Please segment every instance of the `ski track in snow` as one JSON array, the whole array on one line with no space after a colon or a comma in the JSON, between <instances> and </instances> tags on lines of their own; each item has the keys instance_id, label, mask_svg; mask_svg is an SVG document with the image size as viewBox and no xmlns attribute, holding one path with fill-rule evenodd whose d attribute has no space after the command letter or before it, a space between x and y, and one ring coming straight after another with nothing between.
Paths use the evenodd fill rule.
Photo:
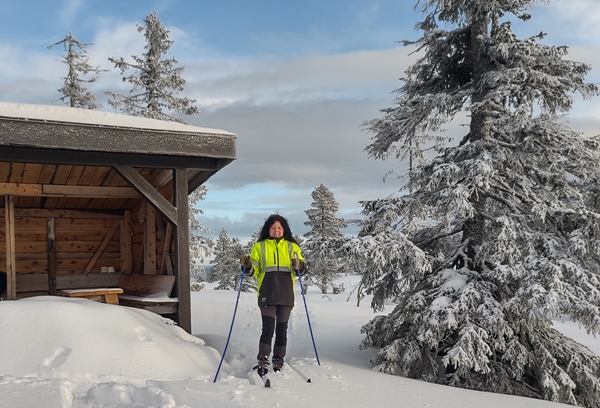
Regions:
<instances>
[{"instance_id":1,"label":"ski track in snow","mask_svg":"<svg viewBox=\"0 0 600 408\"><path fill-rule=\"evenodd\" d=\"M350 386L338 376L330 373L333 369L330 365L317 366L315 362L309 362L304 359L292 359L291 361L308 376L319 379L308 384L289 367L277 373L270 372L271 388L265 388L261 381L256 385L251 383L246 376L228 375L221 379L216 384L206 377L179 381L148 381L146 387L138 387L134 385L111 382L95 384L83 395L73 396L71 404L63 406L77 408L114 407L160 407L165 408L186 407L209 407L213 406L224 407L264 407L266 401L275 401L280 400L300 403L311 391L311 387L317 387L321 389L329 389L333 387L344 391ZM277 403L269 405L280 405Z\"/></svg>"}]
</instances>

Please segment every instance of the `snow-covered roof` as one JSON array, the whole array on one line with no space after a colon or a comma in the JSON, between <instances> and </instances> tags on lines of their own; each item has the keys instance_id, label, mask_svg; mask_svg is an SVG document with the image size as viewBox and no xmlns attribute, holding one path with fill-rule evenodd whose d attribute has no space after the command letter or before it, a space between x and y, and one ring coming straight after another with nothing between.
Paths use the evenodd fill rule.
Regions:
<instances>
[{"instance_id":1,"label":"snow-covered roof","mask_svg":"<svg viewBox=\"0 0 600 408\"><path fill-rule=\"evenodd\" d=\"M161 130L179 132L205 133L214 134L233 135L232 133L222 130L192 126L179 123L126 115L110 112L87 109L73 108L65 106L26 104L0 102L0 117L73 123L118 127L122 127L142 129Z\"/></svg>"},{"instance_id":2,"label":"snow-covered roof","mask_svg":"<svg viewBox=\"0 0 600 408\"><path fill-rule=\"evenodd\" d=\"M227 131L186 125L178 123L101 111L48 105L23 104L0 102L0 146L122 153L235 159L236 153L235 145L236 135Z\"/></svg>"}]
</instances>

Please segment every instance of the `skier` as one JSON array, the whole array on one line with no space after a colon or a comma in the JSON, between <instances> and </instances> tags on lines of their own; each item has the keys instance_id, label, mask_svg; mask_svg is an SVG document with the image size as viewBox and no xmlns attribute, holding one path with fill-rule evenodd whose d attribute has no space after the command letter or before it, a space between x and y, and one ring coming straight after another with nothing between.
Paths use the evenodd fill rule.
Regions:
<instances>
[{"instance_id":1,"label":"skier","mask_svg":"<svg viewBox=\"0 0 600 408\"><path fill-rule=\"evenodd\" d=\"M273 370L278 371L282 368L286 352L288 320L294 305L294 290L295 274L298 270L303 277L307 270L299 245L293 237L287 219L277 214L272 214L265 222L261 230L258 240L254 245L249 256L242 256L241 261L242 270L249 276L255 275L258 283L258 302L262 317L262 332L259 340L258 363L257 373L262 377L268 372L273 334L275 333L275 340L272 360Z\"/></svg>"}]
</instances>

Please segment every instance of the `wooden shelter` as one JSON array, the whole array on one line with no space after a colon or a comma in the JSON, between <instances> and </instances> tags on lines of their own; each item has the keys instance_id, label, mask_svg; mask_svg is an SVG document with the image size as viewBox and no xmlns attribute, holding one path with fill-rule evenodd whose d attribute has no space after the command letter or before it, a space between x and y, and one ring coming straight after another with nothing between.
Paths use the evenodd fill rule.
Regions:
<instances>
[{"instance_id":1,"label":"wooden shelter","mask_svg":"<svg viewBox=\"0 0 600 408\"><path fill-rule=\"evenodd\" d=\"M118 276L175 276L172 297L176 299L173 317L187 332L191 331L189 226L188 195L214 174L236 158L236 136L229 132L112 113L54 106L0 103L0 215L4 222L0 222L0 271L6 274L5 300L40 295L53 294L82 285L88 287L114 287Z\"/></svg>"}]
</instances>

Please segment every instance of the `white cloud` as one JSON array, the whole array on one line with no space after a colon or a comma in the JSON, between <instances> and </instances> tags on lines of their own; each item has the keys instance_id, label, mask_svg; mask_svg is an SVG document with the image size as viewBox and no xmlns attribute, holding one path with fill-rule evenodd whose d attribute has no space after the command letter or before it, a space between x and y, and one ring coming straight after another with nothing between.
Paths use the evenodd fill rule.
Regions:
<instances>
[{"instance_id":1,"label":"white cloud","mask_svg":"<svg viewBox=\"0 0 600 408\"><path fill-rule=\"evenodd\" d=\"M560 30L561 34L589 42L599 43L600 35L600 9L598 0L567 0L563 1L557 1L552 3L548 10L555 24L549 21L546 21L547 30L550 32Z\"/></svg>"},{"instance_id":2,"label":"white cloud","mask_svg":"<svg viewBox=\"0 0 600 408\"><path fill-rule=\"evenodd\" d=\"M0 97L2 101L28 103L51 103L57 100L60 96L57 90L62 84L61 77L66 76L66 71L60 61L60 56L53 51L37 52L31 52L18 46L4 44L0 43Z\"/></svg>"},{"instance_id":3,"label":"white cloud","mask_svg":"<svg viewBox=\"0 0 600 408\"><path fill-rule=\"evenodd\" d=\"M138 32L135 22L121 22L117 25L111 24L100 29L96 35L93 42L93 50L90 46L90 58L94 63L107 67L112 67L112 65L108 60L109 57L119 58L122 57L128 61L132 61L131 56L136 55L140 56L144 53L145 39L142 34Z\"/></svg>"},{"instance_id":4,"label":"white cloud","mask_svg":"<svg viewBox=\"0 0 600 408\"><path fill-rule=\"evenodd\" d=\"M263 104L300 102L317 99L351 98L356 99L368 98L377 95L387 95L401 84L398 80L414 57L408 55L410 50L403 47L379 51L363 51L336 55L314 56L292 59L265 58L261 59L236 61L232 60L197 62L187 64L184 76L188 82L185 93L196 99L204 110L223 106L224 102Z\"/></svg>"},{"instance_id":5,"label":"white cloud","mask_svg":"<svg viewBox=\"0 0 600 408\"><path fill-rule=\"evenodd\" d=\"M60 9L59 14L61 22L66 25L70 25L74 20L77 14L81 9L83 5L83 0L63 0L62 8Z\"/></svg>"},{"instance_id":6,"label":"white cloud","mask_svg":"<svg viewBox=\"0 0 600 408\"><path fill-rule=\"evenodd\" d=\"M569 47L567 57L565 58L573 61L582 62L591 65L592 69L586 78L587 81L596 83L600 82L600 42L596 45L591 45L583 47Z\"/></svg>"}]
</instances>

